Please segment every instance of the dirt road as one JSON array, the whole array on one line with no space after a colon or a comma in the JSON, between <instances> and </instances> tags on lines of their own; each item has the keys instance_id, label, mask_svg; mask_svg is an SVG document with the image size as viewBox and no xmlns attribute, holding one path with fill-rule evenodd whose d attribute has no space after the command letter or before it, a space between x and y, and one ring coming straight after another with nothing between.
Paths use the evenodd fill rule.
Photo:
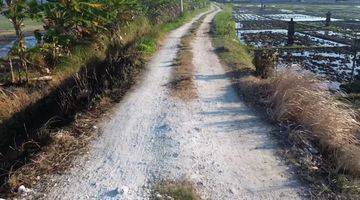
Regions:
<instances>
[{"instance_id":1,"label":"dirt road","mask_svg":"<svg viewBox=\"0 0 360 200\"><path fill-rule=\"evenodd\" d=\"M289 177L288 169L276 157L274 153L277 147L269 138L268 133L271 127L264 122L239 100L217 57L214 53L208 33L209 29L209 23L218 11L209 13L200 27L192 44L194 56L194 64L196 73L195 83L197 87L199 98L191 102L184 102L172 97L168 86L173 68L174 59L178 51L181 37L189 30L191 23L185 25L171 33L163 46L148 65L148 70L144 78L138 86L127 94L121 103L117 105L110 120L106 120L101 126L104 133L97 140L92 143L90 152L83 158L76 160L77 166L67 174L56 178L58 183L47 195L46 199L148 199L153 185L162 179L185 180L192 182L198 190L202 198L207 199L299 199L300 186L297 181Z\"/></svg>"}]
</instances>

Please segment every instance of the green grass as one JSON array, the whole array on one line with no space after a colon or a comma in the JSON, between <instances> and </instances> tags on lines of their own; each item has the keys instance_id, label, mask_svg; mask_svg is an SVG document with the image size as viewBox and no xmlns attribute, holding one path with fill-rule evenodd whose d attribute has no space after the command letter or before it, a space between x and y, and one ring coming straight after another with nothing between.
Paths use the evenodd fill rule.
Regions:
<instances>
[{"instance_id":1,"label":"green grass","mask_svg":"<svg viewBox=\"0 0 360 200\"><path fill-rule=\"evenodd\" d=\"M139 51L149 56L150 56L155 53L158 47L157 41L162 37L171 31L181 26L192 19L194 17L199 14L208 10L209 10L209 7L204 8L189 12L186 12L180 17L176 20L172 22L167 23L160 25L157 27L152 28L151 33L139 40L137 44Z\"/></svg>"},{"instance_id":2,"label":"green grass","mask_svg":"<svg viewBox=\"0 0 360 200\"><path fill-rule=\"evenodd\" d=\"M157 48L157 44L155 38L156 37L151 36L147 36L149 37L145 37L140 40L137 46L139 51L140 51L146 54L150 54L150 55L156 52Z\"/></svg>"},{"instance_id":3,"label":"green grass","mask_svg":"<svg viewBox=\"0 0 360 200\"><path fill-rule=\"evenodd\" d=\"M232 17L232 6L225 6L222 12L221 12L216 16L214 21L213 32L214 36L213 41L214 48L216 49L217 53L220 58L226 65L239 70L254 70L254 67L252 63L252 53L249 47L240 43L238 40L235 29L235 22Z\"/></svg>"},{"instance_id":4,"label":"green grass","mask_svg":"<svg viewBox=\"0 0 360 200\"><path fill-rule=\"evenodd\" d=\"M137 50L141 53L143 58L146 59L150 58L157 50L159 46L159 40L169 32L179 27L192 19L196 15L209 10L209 6L205 8L196 10L186 13L173 22L166 23L161 25L153 26L150 23L146 18L140 17L133 22L122 28L121 29L121 33L118 34L122 36L122 41L126 43L130 43L134 42ZM70 76L78 71L92 60L104 59L107 48L110 42L109 38L101 36L100 39L90 44L83 44L79 45L73 50L71 55L62 59L55 69L55 74L57 74L58 80Z\"/></svg>"},{"instance_id":5,"label":"green grass","mask_svg":"<svg viewBox=\"0 0 360 200\"><path fill-rule=\"evenodd\" d=\"M153 26L146 17L139 17L132 22L121 28L118 35L120 35L124 44L129 44L134 43L135 47L145 60L146 59L150 58L158 49L159 40L169 32L179 27L192 19L196 15L209 9L207 6L206 8L200 9L185 13L175 21L159 25ZM71 50L71 55L60 58L54 68L53 74L55 82L59 83L64 79L78 72L83 67L93 60L104 59L108 46L111 42L109 36L105 34L98 36L96 41L79 44ZM0 16L0 36L2 33L9 34L13 29L11 24L4 16ZM29 20L25 20L26 30L34 30L39 27L40 23ZM4 77L1 79L8 79L8 76Z\"/></svg>"},{"instance_id":6,"label":"green grass","mask_svg":"<svg viewBox=\"0 0 360 200\"><path fill-rule=\"evenodd\" d=\"M179 200L199 200L198 193L197 195L196 191L191 183L185 182L164 182L156 187L155 189L155 193L152 198L152 199L157 200L164 200L168 199Z\"/></svg>"}]
</instances>

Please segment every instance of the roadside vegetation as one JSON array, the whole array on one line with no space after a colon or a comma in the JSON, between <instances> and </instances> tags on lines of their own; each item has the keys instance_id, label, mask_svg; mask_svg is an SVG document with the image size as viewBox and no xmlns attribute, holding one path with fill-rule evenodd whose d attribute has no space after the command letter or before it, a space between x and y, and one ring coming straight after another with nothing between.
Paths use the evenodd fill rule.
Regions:
<instances>
[{"instance_id":1,"label":"roadside vegetation","mask_svg":"<svg viewBox=\"0 0 360 200\"><path fill-rule=\"evenodd\" d=\"M164 181L164 182L157 185L154 189L151 199L156 200L165 200L169 199L180 200L200 200L200 198L196 191L195 187L190 183L185 181L179 182L168 181Z\"/></svg>"},{"instance_id":2,"label":"roadside vegetation","mask_svg":"<svg viewBox=\"0 0 360 200\"><path fill-rule=\"evenodd\" d=\"M135 77L141 72L145 63L157 49L166 33L182 25L197 14L206 10L208 5L207 0L185 0L185 13L180 12L179 2L174 0L123 0L105 1L97 0L91 1L74 0L70 1L53 1L39 5L36 1L2 1L3 15L11 20L16 33L16 39L13 47L8 56L0 59L0 127L0 166L1 170L0 193L8 195L16 191L20 184L30 188L39 182L43 182L48 174L60 172L70 166L72 157L82 151L97 131L97 127L93 126L99 116L103 115L113 102L117 102L135 81ZM44 26L44 30L33 33L37 40L37 44L33 49L25 46L23 21L29 18L37 21Z\"/></svg>"},{"instance_id":3,"label":"roadside vegetation","mask_svg":"<svg viewBox=\"0 0 360 200\"><path fill-rule=\"evenodd\" d=\"M13 27L9 19L4 16L0 15L0 48L8 44L14 40L15 38L15 32ZM36 30L42 30L42 28L41 23L27 18L27 19L24 20L24 35L26 36L30 35Z\"/></svg>"},{"instance_id":4,"label":"roadside vegetation","mask_svg":"<svg viewBox=\"0 0 360 200\"><path fill-rule=\"evenodd\" d=\"M198 97L198 93L196 87L194 84L194 66L192 61L193 59L193 55L191 45L191 43L195 36L198 29L202 23L206 15L201 17L201 18L194 22L188 33L182 37L181 42L180 50L178 53L176 60L176 67L174 71L173 69L172 80L170 86L172 90L173 96L178 98L184 101L190 101Z\"/></svg>"},{"instance_id":5,"label":"roadside vegetation","mask_svg":"<svg viewBox=\"0 0 360 200\"><path fill-rule=\"evenodd\" d=\"M222 12L218 14L214 20L212 28L212 32L215 37L213 37L213 44L216 52L224 63L234 69L244 71L250 71L254 69L252 62L252 57L250 49L245 45L243 45L238 42L235 30L235 24L233 20L232 13L232 8L229 6L224 6Z\"/></svg>"},{"instance_id":6,"label":"roadside vegetation","mask_svg":"<svg viewBox=\"0 0 360 200\"><path fill-rule=\"evenodd\" d=\"M239 43L235 31L235 23L232 17L232 11L230 6L225 6L222 12L215 17L212 31L214 38L213 43L220 58L227 68L240 95L251 105L263 112L268 120L277 125L278 129L272 133L283 147L281 155L296 168L299 176L303 181L310 184L312 188L309 195L313 198L320 199L360 199L360 143L359 122L356 116L356 112L346 104L339 101L336 96L320 85L320 81L310 75L287 71L275 74L272 78L261 79L252 61L254 53L249 48Z\"/></svg>"}]
</instances>

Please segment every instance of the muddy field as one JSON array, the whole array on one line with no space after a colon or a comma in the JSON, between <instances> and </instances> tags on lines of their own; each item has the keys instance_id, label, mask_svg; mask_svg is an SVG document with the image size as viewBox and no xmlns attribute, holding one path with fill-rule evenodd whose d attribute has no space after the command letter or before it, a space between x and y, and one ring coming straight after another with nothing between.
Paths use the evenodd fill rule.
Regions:
<instances>
[{"instance_id":1,"label":"muddy field","mask_svg":"<svg viewBox=\"0 0 360 200\"><path fill-rule=\"evenodd\" d=\"M322 30L318 31L314 30L316 31L305 31L302 33L310 35L315 37L322 38L329 40L334 41L345 44L350 45L352 44L352 41L354 37L352 34L345 33L341 33L329 30Z\"/></svg>"},{"instance_id":2,"label":"muddy field","mask_svg":"<svg viewBox=\"0 0 360 200\"><path fill-rule=\"evenodd\" d=\"M294 70L301 70L311 72L317 76L325 79L338 88L339 85L350 80L354 63L354 58L353 54L350 50L354 39L360 28L360 21L349 21L348 15L341 16L337 11L335 17L332 17L330 26L325 26L325 11L318 13L313 13L309 11L311 9L298 10L286 9L280 6L267 5L267 7L262 8L258 5L244 5L235 7L234 12L234 17L237 22L237 33L240 41L255 48L271 48L277 50L279 55L278 69L290 68ZM295 27L294 44L288 45L288 25L291 18L295 21ZM360 65L355 68L355 75L360 74Z\"/></svg>"},{"instance_id":3,"label":"muddy field","mask_svg":"<svg viewBox=\"0 0 360 200\"><path fill-rule=\"evenodd\" d=\"M295 65L299 66L306 70L310 71L321 77L325 78L333 82L342 83L350 80L353 63L353 56L348 53L344 52L340 50L304 50L297 49L297 50L281 52L279 56L279 67L291 67ZM359 69L357 69L356 73L359 73Z\"/></svg>"}]
</instances>

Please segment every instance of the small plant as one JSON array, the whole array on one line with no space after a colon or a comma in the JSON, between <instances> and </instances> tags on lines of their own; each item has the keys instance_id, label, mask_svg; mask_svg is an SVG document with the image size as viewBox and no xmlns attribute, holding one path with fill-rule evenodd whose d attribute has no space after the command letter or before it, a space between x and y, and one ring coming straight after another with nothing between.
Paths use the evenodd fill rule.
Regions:
<instances>
[{"instance_id":1,"label":"small plant","mask_svg":"<svg viewBox=\"0 0 360 200\"><path fill-rule=\"evenodd\" d=\"M264 78L268 78L274 76L276 72L276 68L278 57L276 52L272 50L256 50L254 54L254 65L256 69L256 74L261 77Z\"/></svg>"},{"instance_id":2,"label":"small plant","mask_svg":"<svg viewBox=\"0 0 360 200\"><path fill-rule=\"evenodd\" d=\"M185 181L179 182L168 181L164 181L164 182L155 187L155 189L154 194L153 194L151 199L156 200L174 199L175 200L198 200L200 199L194 187L191 183Z\"/></svg>"},{"instance_id":3,"label":"small plant","mask_svg":"<svg viewBox=\"0 0 360 200\"><path fill-rule=\"evenodd\" d=\"M24 25L23 22L27 15L27 8L26 0L5 0L5 5L3 1L4 0L0 0L0 8L5 10L1 13L5 16L10 20L14 28L16 35L16 40L11 51L10 65L11 67L12 81L15 81L13 70L13 61L15 61L14 64L20 65L20 69L25 70L25 81L27 82L29 78L28 75L28 68L26 58L26 45L23 30ZM21 82L21 73L19 73L19 82Z\"/></svg>"}]
</instances>

